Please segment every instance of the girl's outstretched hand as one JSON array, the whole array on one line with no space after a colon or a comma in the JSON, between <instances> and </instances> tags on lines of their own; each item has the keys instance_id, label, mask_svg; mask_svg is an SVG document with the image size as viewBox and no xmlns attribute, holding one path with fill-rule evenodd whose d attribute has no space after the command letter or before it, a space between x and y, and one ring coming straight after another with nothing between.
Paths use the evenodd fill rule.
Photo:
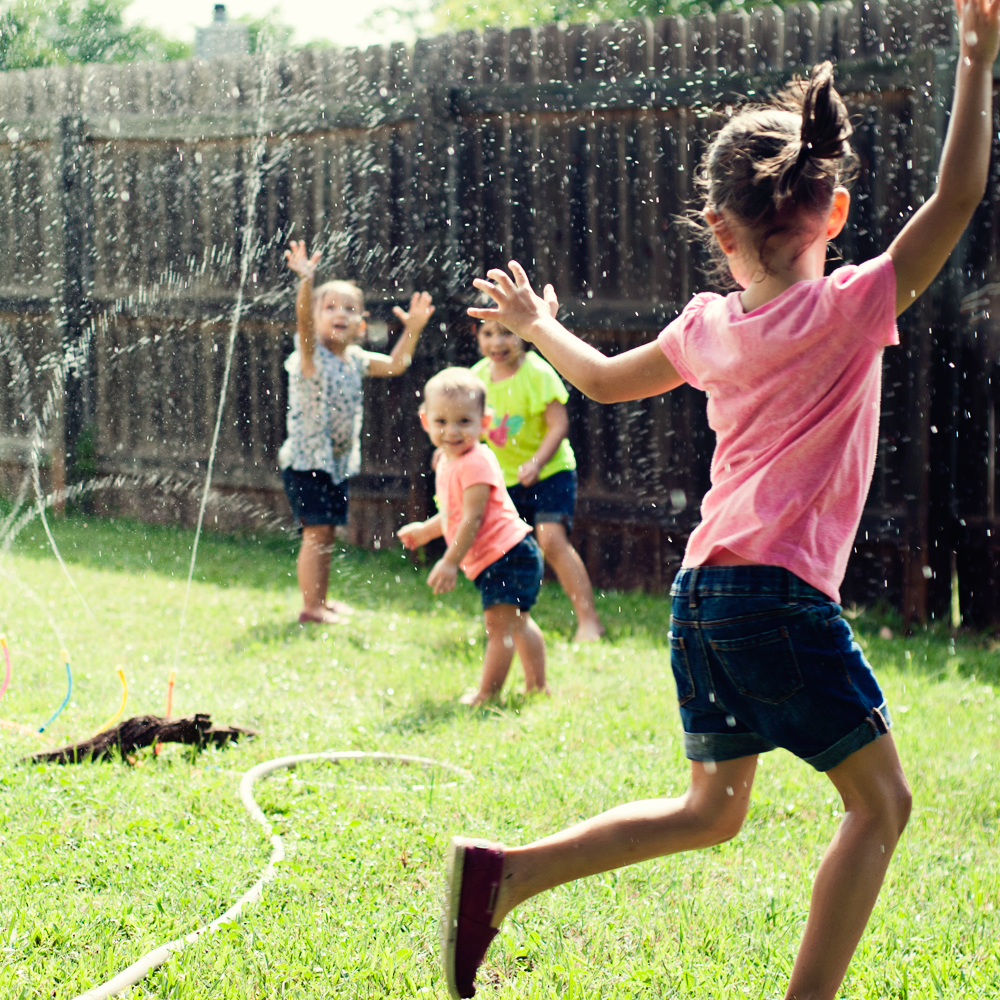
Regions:
<instances>
[{"instance_id":1,"label":"girl's outstretched hand","mask_svg":"<svg viewBox=\"0 0 1000 1000\"><path fill-rule=\"evenodd\" d=\"M321 254L317 251L309 258L307 251L305 241L292 241L288 244L290 248L284 252L287 266L303 280L309 280L313 279Z\"/></svg>"},{"instance_id":2,"label":"girl's outstretched hand","mask_svg":"<svg viewBox=\"0 0 1000 1000\"><path fill-rule=\"evenodd\" d=\"M1000 50L1000 0L956 0L956 7L959 24L961 55L972 63L991 66Z\"/></svg>"},{"instance_id":3,"label":"girl's outstretched hand","mask_svg":"<svg viewBox=\"0 0 1000 1000\"><path fill-rule=\"evenodd\" d=\"M536 321L554 317L558 309L558 301L552 285L546 285L541 298L535 293L522 266L515 260L509 263L510 275L501 269L491 269L486 276L492 280L476 279L472 282L476 288L488 294L497 303L495 308L470 307L467 311L471 317L482 320L495 321L526 341L532 341L531 328Z\"/></svg>"},{"instance_id":4,"label":"girl's outstretched hand","mask_svg":"<svg viewBox=\"0 0 1000 1000\"><path fill-rule=\"evenodd\" d=\"M426 292L414 292L411 298L409 310L405 310L397 306L393 308L393 313L404 325L414 329L422 330L433 314L435 310L430 294Z\"/></svg>"}]
</instances>

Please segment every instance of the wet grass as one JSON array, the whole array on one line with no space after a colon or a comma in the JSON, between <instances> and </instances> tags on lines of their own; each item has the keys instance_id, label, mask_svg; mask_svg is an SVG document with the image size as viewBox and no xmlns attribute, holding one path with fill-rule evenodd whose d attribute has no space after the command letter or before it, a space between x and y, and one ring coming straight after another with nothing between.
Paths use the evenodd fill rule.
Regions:
<instances>
[{"instance_id":1,"label":"wet grass","mask_svg":"<svg viewBox=\"0 0 1000 1000\"><path fill-rule=\"evenodd\" d=\"M546 584L536 615L548 638L553 699L525 699L514 675L500 704L476 714L458 710L454 698L477 680L483 639L477 594L469 584L440 601L422 583L426 571L394 552L337 551L334 592L359 607L353 623L343 628L298 627L293 537L204 535L178 663L175 712L209 711L217 721L259 729L255 742L194 758L180 746L124 764L62 768L18 763L37 741L0 729L0 996L69 998L108 978L141 955L221 912L257 877L269 846L235 799L240 772L278 754L337 748L417 753L468 767L474 780L456 787L445 772L418 777L368 763L310 768L259 785L258 800L286 838L290 857L247 918L177 957L130 994L138 999L445 996L437 965L436 930L443 851L456 831L521 843L627 799L677 793L687 784L666 640L668 605L653 595L605 593L598 599L611 639L596 647L574 648L570 607L556 585ZM655 861L558 889L525 905L507 922L486 967L485 997L779 997L794 955L816 864L839 819L829 783L781 752L764 757L745 830L732 842L708 851ZM888 692L901 753L915 793L914 815L841 995L853 998L1000 997L999 704L1000 655L987 638L932 629L905 636L892 616L858 609L853 623ZM91 619L62 574L41 531L29 527L3 565L0 624L12 651L13 676L0 716L36 727L63 699L65 680L54 624L65 642L76 676L73 700L52 729L58 742L89 736L118 706L117 666L127 670L130 714L163 712L193 536L190 532L76 517L52 524L71 573L95 613Z\"/></svg>"}]
</instances>

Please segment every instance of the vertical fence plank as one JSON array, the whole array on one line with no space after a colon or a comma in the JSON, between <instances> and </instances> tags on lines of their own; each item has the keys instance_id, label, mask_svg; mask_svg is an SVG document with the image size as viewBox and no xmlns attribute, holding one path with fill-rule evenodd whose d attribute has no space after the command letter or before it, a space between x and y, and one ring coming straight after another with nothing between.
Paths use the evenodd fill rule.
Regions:
<instances>
[{"instance_id":1,"label":"vertical fence plank","mask_svg":"<svg viewBox=\"0 0 1000 1000\"><path fill-rule=\"evenodd\" d=\"M690 20L687 35L688 46L687 61L691 71L695 76L705 78L714 76L718 72L719 40L719 27L715 16L711 11L693 16Z\"/></svg>"},{"instance_id":2,"label":"vertical fence plank","mask_svg":"<svg viewBox=\"0 0 1000 1000\"><path fill-rule=\"evenodd\" d=\"M653 71L658 76L681 75L688 71L688 25L684 18L679 16L660 17L655 23L655 40L653 52Z\"/></svg>"},{"instance_id":3,"label":"vertical fence plank","mask_svg":"<svg viewBox=\"0 0 1000 1000\"><path fill-rule=\"evenodd\" d=\"M785 14L785 65L810 68L819 60L817 55L820 36L820 24L819 7L809 0L786 7Z\"/></svg>"},{"instance_id":4,"label":"vertical fence plank","mask_svg":"<svg viewBox=\"0 0 1000 1000\"><path fill-rule=\"evenodd\" d=\"M571 220L569 191L570 169L565 142L566 129L562 117L552 112L542 112L539 117L538 209L535 219L535 231L537 235L536 258L540 282L551 282L560 298L567 298L571 293L570 270L568 261ZM545 24L538 31L538 82L543 83L567 80L566 33L558 24Z\"/></svg>"},{"instance_id":5,"label":"vertical fence plank","mask_svg":"<svg viewBox=\"0 0 1000 1000\"><path fill-rule=\"evenodd\" d=\"M751 35L755 60L754 71L760 73L771 71L779 71L784 68L786 47L785 38L786 22L784 10L774 4L753 10L751 17Z\"/></svg>"},{"instance_id":6,"label":"vertical fence plank","mask_svg":"<svg viewBox=\"0 0 1000 1000\"><path fill-rule=\"evenodd\" d=\"M750 30L750 16L743 10L721 11L717 16L717 33L720 69L723 65L728 73L743 73L751 70L753 62L753 43Z\"/></svg>"}]
</instances>

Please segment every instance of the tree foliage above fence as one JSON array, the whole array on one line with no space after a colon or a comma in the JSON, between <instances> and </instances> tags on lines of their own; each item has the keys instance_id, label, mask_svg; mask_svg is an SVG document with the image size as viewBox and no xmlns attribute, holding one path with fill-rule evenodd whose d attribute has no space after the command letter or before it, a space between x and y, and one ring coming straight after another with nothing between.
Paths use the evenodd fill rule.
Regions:
<instances>
[{"instance_id":1,"label":"tree foliage above fence","mask_svg":"<svg viewBox=\"0 0 1000 1000\"><path fill-rule=\"evenodd\" d=\"M422 15L427 14L441 31L480 30L486 27L500 27L509 28L550 23L566 24L622 20L644 17L654 19L669 15L680 15L688 18L706 13L727 10L750 10L771 5L769 0L638 0L428 0L411 0L411 3L393 4L382 8L375 14L388 23L394 17L419 23ZM791 6L790 1L778 5Z\"/></svg>"},{"instance_id":2,"label":"tree foliage above fence","mask_svg":"<svg viewBox=\"0 0 1000 1000\"><path fill-rule=\"evenodd\" d=\"M119 63L139 60L183 58L190 54L190 45L169 39L159 32L141 25L126 25L123 14L132 0L8 0L0 13L0 71L72 63Z\"/></svg>"}]
</instances>

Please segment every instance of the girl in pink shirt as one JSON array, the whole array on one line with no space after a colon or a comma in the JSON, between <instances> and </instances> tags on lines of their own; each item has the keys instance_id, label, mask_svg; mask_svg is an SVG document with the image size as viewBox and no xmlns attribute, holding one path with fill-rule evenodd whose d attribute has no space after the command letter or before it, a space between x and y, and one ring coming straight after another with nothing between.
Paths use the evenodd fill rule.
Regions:
<instances>
[{"instance_id":1,"label":"girl in pink shirt","mask_svg":"<svg viewBox=\"0 0 1000 1000\"><path fill-rule=\"evenodd\" d=\"M746 108L724 125L707 151L700 174L708 236L718 260L740 288L727 296L698 294L654 342L609 359L576 338L553 319L551 285L538 297L517 262L474 283L494 298L497 308L468 310L478 319L495 320L538 348L560 373L587 395L603 404L648 397L688 383L707 391L709 420L717 436L710 490L672 591L671 658L692 774L685 796L625 804L522 848L453 838L442 936L446 979L453 997L473 996L475 972L502 918L520 902L548 888L649 858L724 842L738 834L746 814L759 754L782 746L827 775L843 800L844 817L816 875L806 928L785 994L786 1000L833 1000L861 936L911 808L910 792L898 758L883 695L839 608L839 588L871 478L877 442L882 351L898 341L894 320L930 285L963 232L986 187L992 128L992 66L998 51L1000 0L957 0L961 44L953 108L935 193L919 208L882 257L823 276L828 244L847 222L850 180L856 165L847 110L833 88L830 63L817 66L808 82L797 81L771 105Z\"/></svg>"}]
</instances>

